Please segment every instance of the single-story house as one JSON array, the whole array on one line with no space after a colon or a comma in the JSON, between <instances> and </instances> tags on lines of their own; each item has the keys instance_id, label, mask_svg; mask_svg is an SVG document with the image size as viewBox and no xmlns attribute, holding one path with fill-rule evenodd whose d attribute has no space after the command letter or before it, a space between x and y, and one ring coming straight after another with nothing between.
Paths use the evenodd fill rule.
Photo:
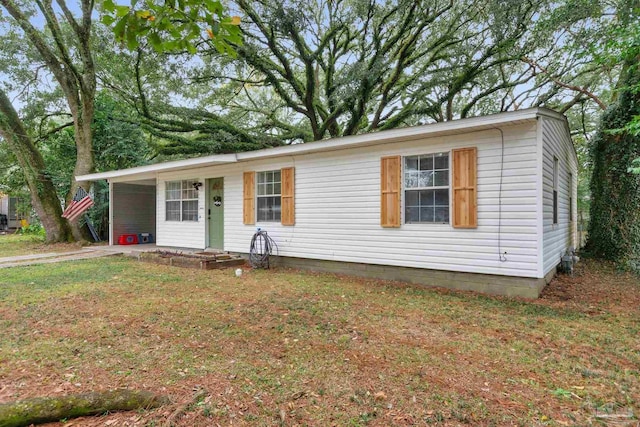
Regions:
<instances>
[{"instance_id":1,"label":"single-story house","mask_svg":"<svg viewBox=\"0 0 640 427\"><path fill-rule=\"evenodd\" d=\"M158 245L199 249L212 248L238 253L248 253L252 236L258 227L267 231L277 244L277 261L283 265L502 294L536 297L554 274L564 252L576 244L576 217L577 159L565 116L543 107L517 111L233 154L222 154L75 177L80 181L109 180L110 192L110 245L117 243L119 234L152 232Z\"/></svg>"},{"instance_id":2,"label":"single-story house","mask_svg":"<svg viewBox=\"0 0 640 427\"><path fill-rule=\"evenodd\" d=\"M0 193L0 215L4 216L0 222L0 231L4 227L14 229L20 227L20 221L21 219L18 213L17 207L20 202L20 198L11 196L6 194ZM6 225L4 222L5 218L7 221Z\"/></svg>"}]
</instances>

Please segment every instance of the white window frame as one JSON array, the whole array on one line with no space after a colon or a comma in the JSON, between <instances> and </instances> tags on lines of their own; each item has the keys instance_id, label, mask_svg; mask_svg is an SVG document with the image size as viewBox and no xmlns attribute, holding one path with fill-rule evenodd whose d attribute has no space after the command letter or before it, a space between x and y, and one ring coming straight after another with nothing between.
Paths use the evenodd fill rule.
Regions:
<instances>
[{"instance_id":1,"label":"white window frame","mask_svg":"<svg viewBox=\"0 0 640 427\"><path fill-rule=\"evenodd\" d=\"M199 181L196 179L190 179L186 180L165 181L165 221L170 222L198 222L199 196L199 192L194 185ZM193 202L196 201L195 213L195 217L185 218L184 212L185 208L185 202ZM169 213L168 204L179 202L179 219L173 218L169 219ZM169 193L171 191L179 191L179 198L170 198ZM180 189L169 189L169 184L175 184L180 182Z\"/></svg>"},{"instance_id":2,"label":"white window frame","mask_svg":"<svg viewBox=\"0 0 640 427\"><path fill-rule=\"evenodd\" d=\"M257 222L281 222L282 212L282 200L281 196L282 192L282 178L281 169L261 171L256 172L256 218ZM261 217L260 200L262 199L272 199L277 200L278 208L272 211L272 217ZM274 174L278 174L279 178L277 181ZM265 180L270 173L270 180ZM270 188L273 191L269 192ZM280 191L276 191L277 188Z\"/></svg>"},{"instance_id":3,"label":"white window frame","mask_svg":"<svg viewBox=\"0 0 640 427\"><path fill-rule=\"evenodd\" d=\"M451 221L451 210L452 204L451 199L452 195L451 156L451 151L437 151L439 152L421 153L413 155L407 155L402 157L402 192L403 220L404 224L409 224L450 225ZM446 221L409 221L407 217L407 191L419 191L423 190L447 190L447 203L448 215ZM407 169L407 159L412 158L419 158L427 156L432 156L434 160L433 168L425 171L441 172L446 170L441 168L435 168L435 155L447 155L447 185L431 186L425 186L407 187L407 173L410 173ZM442 205L434 205L434 211L436 207L445 207ZM418 173L420 172L418 163ZM434 218L435 220L435 211Z\"/></svg>"}]
</instances>

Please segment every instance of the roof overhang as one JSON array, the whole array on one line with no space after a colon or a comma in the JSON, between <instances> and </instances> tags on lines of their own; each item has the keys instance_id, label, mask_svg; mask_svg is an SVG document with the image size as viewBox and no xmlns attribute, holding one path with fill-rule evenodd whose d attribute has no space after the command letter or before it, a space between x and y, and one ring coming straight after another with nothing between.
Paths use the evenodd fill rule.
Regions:
<instances>
[{"instance_id":1,"label":"roof overhang","mask_svg":"<svg viewBox=\"0 0 640 427\"><path fill-rule=\"evenodd\" d=\"M136 180L155 179L158 172L168 172L184 170L199 167L213 166L267 158L302 155L319 152L332 151L390 143L409 140L459 134L497 128L503 126L518 124L536 120L538 116L542 115L562 120L566 122L566 118L561 114L545 108L531 108L522 110L436 123L425 125L395 129L371 133L337 138L300 144L295 144L253 151L230 154L215 155L161 163L120 170L77 176L76 181L92 181L105 179L112 180Z\"/></svg>"},{"instance_id":2,"label":"roof overhang","mask_svg":"<svg viewBox=\"0 0 640 427\"><path fill-rule=\"evenodd\" d=\"M140 180L155 179L157 172L177 171L202 166L208 166L225 164L237 162L236 154L223 154L221 155L216 155L154 164L125 169L85 175L76 176L76 181L81 182L117 178L129 178L133 180Z\"/></svg>"}]
</instances>

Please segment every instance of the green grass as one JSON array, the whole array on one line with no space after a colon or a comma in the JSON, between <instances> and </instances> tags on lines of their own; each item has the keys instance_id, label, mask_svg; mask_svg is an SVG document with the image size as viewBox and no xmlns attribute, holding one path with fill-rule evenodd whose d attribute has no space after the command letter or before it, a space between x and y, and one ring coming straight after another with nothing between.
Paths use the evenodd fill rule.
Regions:
<instances>
[{"instance_id":1,"label":"green grass","mask_svg":"<svg viewBox=\"0 0 640 427\"><path fill-rule=\"evenodd\" d=\"M5 257L31 254L35 252L42 252L44 240L43 237L31 235L8 234L6 235L0 235L0 258Z\"/></svg>"},{"instance_id":2,"label":"green grass","mask_svg":"<svg viewBox=\"0 0 640 427\"><path fill-rule=\"evenodd\" d=\"M278 425L284 412L286 424L317 425L569 425L595 423L597 410L605 405L612 411L630 411L637 416L640 391L639 309L590 312L588 305L524 301L464 293L450 293L388 283L285 270L248 271L239 279L231 271L197 271L139 263L125 258L109 258L1 270L0 284L0 383L8 385L4 399L122 387L145 388L172 395L178 401L188 400L194 387L206 388L210 397L191 406L179 425ZM140 414L149 424L162 420L162 409ZM619 277L611 277L611 287L622 283Z\"/></svg>"}]
</instances>

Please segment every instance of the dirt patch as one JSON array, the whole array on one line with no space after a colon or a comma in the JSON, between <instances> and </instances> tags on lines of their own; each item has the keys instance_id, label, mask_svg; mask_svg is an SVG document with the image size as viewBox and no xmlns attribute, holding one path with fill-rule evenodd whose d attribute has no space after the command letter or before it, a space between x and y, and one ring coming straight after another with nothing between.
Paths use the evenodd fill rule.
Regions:
<instances>
[{"instance_id":1,"label":"dirt patch","mask_svg":"<svg viewBox=\"0 0 640 427\"><path fill-rule=\"evenodd\" d=\"M618 271L614 264L586 259L577 264L574 275L558 274L542 292L539 302L550 306L570 308L593 314L605 311L612 313L637 313L640 309L640 278L637 274Z\"/></svg>"}]
</instances>

